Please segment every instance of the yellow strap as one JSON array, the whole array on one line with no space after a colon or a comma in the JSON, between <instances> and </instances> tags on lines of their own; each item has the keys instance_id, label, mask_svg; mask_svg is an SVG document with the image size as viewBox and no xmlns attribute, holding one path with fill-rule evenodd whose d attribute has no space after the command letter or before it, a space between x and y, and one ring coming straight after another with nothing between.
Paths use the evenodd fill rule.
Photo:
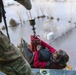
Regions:
<instances>
[{"instance_id":1,"label":"yellow strap","mask_svg":"<svg viewBox=\"0 0 76 75\"><path fill-rule=\"evenodd\" d=\"M69 65L65 66L69 69L67 70L72 70L72 69Z\"/></svg>"}]
</instances>

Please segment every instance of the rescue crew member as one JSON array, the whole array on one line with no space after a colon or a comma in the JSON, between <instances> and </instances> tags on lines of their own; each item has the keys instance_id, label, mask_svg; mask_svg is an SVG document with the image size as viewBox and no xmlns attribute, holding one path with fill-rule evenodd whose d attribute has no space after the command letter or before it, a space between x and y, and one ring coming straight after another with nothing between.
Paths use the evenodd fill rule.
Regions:
<instances>
[{"instance_id":1,"label":"rescue crew member","mask_svg":"<svg viewBox=\"0 0 76 75\"><path fill-rule=\"evenodd\" d=\"M32 74L31 68L29 64L22 53L21 50L20 50L17 48L10 42L9 41L8 37L1 32L3 31L0 31L0 71L6 74L7 75L33 75L33 72ZM30 0L16 0L16 1L25 6L27 10L30 10L31 9L31 5ZM0 0L0 10L2 10L3 10L1 4L2 6L2 0ZM1 19L2 15L3 14L0 14L0 21L2 18ZM2 11L0 12L3 13ZM1 24L1 20L0 22Z\"/></svg>"},{"instance_id":2,"label":"rescue crew member","mask_svg":"<svg viewBox=\"0 0 76 75\"><path fill-rule=\"evenodd\" d=\"M26 45L28 44L25 44L24 43L26 43L24 39L23 42L25 42L21 45L23 46L21 47L26 48L24 49L27 56L25 57L28 57L29 60L31 60L32 63L30 63L31 67L36 68L41 68L54 69L62 69L66 67L68 65L66 65L69 60L69 56L68 55L65 51L61 50L59 50L57 51L56 49L49 45L45 42L39 38L38 39L40 40L41 44L42 45L38 44L40 45L37 45L36 50L37 48L36 52L32 53L32 52L29 47L28 49ZM28 56L28 55L29 55L30 56Z\"/></svg>"},{"instance_id":3,"label":"rescue crew member","mask_svg":"<svg viewBox=\"0 0 76 75\"><path fill-rule=\"evenodd\" d=\"M42 59L39 55L40 52L40 48L38 47L37 46L37 50L34 55L34 62L33 63L35 68L43 68L56 69L62 69L66 67L67 65L66 64L69 60L69 56L68 55L65 51L61 50L58 50L58 51L51 46L49 45L45 42L40 39L41 43L41 46L45 47L46 49L50 51L50 58L47 58L50 60L46 61L45 62L45 58L48 59L45 57L49 57L49 54L43 56ZM43 50L43 55L44 53L44 49L42 49L41 50ZM40 58L44 61L38 60L40 59ZM38 37L38 39L39 39L39 38ZM43 59L44 57L44 60Z\"/></svg>"}]
</instances>

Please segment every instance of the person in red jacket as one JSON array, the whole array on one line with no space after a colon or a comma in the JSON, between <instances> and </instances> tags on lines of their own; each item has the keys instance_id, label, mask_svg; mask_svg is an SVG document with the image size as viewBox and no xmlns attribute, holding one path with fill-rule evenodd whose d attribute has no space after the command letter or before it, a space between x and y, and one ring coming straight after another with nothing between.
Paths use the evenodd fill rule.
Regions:
<instances>
[{"instance_id":1,"label":"person in red jacket","mask_svg":"<svg viewBox=\"0 0 76 75\"><path fill-rule=\"evenodd\" d=\"M30 49L28 49L29 50L25 49L25 52L27 50L29 54L26 55L33 55L29 57L33 57L33 63L32 63L34 68L42 68L45 69L46 67L47 69L62 69L64 68L67 66L66 64L69 61L69 57L66 52L62 50L59 50L58 51L55 49L52 46L48 45L47 43L41 40L40 38L40 41L41 41L41 45L37 45L36 49L38 50L34 53L34 56L32 52L30 52ZM44 52L45 52L46 50L49 50L50 53L50 57L48 61L45 60L46 57L48 58L49 57L49 54L48 54L47 53L45 54ZM43 58L40 56L41 49L43 51L43 54L42 55L44 54ZM40 58L42 59L40 60ZM47 49L45 50L45 49ZM38 38L39 39L39 38ZM27 52L26 52L27 53ZM47 54L47 55L46 54ZM43 60L44 59L44 60Z\"/></svg>"},{"instance_id":2,"label":"person in red jacket","mask_svg":"<svg viewBox=\"0 0 76 75\"><path fill-rule=\"evenodd\" d=\"M53 58L48 61L43 62L39 60L39 55L40 49L37 48L37 50L34 55L34 68L44 68L57 69L62 69L66 67L66 63L68 62L69 58L69 57L66 52L62 50L58 50L58 51L51 46L49 45L45 42L41 40L40 40L41 42L41 46L46 47L47 47L50 52L51 52L53 56L51 57ZM45 56L47 57L46 54Z\"/></svg>"}]
</instances>

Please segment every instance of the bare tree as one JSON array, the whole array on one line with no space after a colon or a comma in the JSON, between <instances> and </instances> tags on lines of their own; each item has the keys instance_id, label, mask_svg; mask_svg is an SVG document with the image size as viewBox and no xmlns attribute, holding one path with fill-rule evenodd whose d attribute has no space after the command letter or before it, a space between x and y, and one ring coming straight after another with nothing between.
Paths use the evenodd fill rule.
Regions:
<instances>
[{"instance_id":1,"label":"bare tree","mask_svg":"<svg viewBox=\"0 0 76 75\"><path fill-rule=\"evenodd\" d=\"M42 15L44 15L43 12L44 12L44 8L42 7L40 7L40 9L42 13Z\"/></svg>"},{"instance_id":2,"label":"bare tree","mask_svg":"<svg viewBox=\"0 0 76 75\"><path fill-rule=\"evenodd\" d=\"M39 9L37 7L37 13L39 18Z\"/></svg>"},{"instance_id":3,"label":"bare tree","mask_svg":"<svg viewBox=\"0 0 76 75\"><path fill-rule=\"evenodd\" d=\"M50 21L51 13L52 13L49 6L48 8L47 6L47 11L46 9L48 16L48 17Z\"/></svg>"},{"instance_id":4,"label":"bare tree","mask_svg":"<svg viewBox=\"0 0 76 75\"><path fill-rule=\"evenodd\" d=\"M23 22L21 12L18 12L17 10L17 14L20 21L21 26L22 24L22 20Z\"/></svg>"}]
</instances>

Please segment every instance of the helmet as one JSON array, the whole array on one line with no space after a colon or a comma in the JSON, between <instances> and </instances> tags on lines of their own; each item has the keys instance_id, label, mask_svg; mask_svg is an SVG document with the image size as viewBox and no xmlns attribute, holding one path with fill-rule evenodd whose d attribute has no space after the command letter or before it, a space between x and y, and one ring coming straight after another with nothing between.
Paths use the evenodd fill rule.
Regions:
<instances>
[{"instance_id":1,"label":"helmet","mask_svg":"<svg viewBox=\"0 0 76 75\"><path fill-rule=\"evenodd\" d=\"M56 60L57 63L61 65L65 65L69 60L69 56L68 55L65 51L61 50L58 51L59 54L57 55L61 56Z\"/></svg>"}]
</instances>

